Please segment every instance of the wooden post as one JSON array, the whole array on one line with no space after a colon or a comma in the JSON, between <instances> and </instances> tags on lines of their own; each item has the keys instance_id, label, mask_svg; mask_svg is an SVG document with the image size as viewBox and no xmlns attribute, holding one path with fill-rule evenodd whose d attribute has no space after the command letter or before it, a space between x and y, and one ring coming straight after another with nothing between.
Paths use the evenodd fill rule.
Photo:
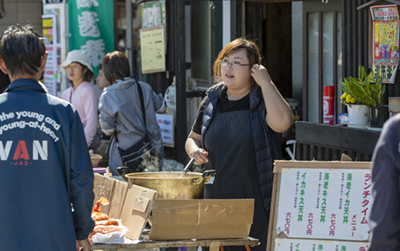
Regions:
<instances>
[{"instance_id":1,"label":"wooden post","mask_svg":"<svg viewBox=\"0 0 400 251\"><path fill-rule=\"evenodd\" d=\"M177 131L175 140L175 146L177 154L177 161L182 163L186 162L185 142L187 137L186 128L186 74L185 45L185 0L176 0L172 2L172 7L175 19L173 24L174 28L174 60L176 79L176 103L176 129Z\"/></svg>"}]
</instances>

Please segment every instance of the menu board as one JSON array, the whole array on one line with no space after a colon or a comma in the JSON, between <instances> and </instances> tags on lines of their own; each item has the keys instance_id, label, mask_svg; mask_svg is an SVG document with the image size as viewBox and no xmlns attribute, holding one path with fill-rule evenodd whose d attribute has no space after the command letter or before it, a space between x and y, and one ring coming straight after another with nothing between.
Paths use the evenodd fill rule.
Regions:
<instances>
[{"instance_id":1,"label":"menu board","mask_svg":"<svg viewBox=\"0 0 400 251\"><path fill-rule=\"evenodd\" d=\"M322 169L318 168L312 169L299 168L293 169L283 167L282 171L280 191L278 218L276 228L277 234L283 230L288 237L330 239L355 240L367 240L369 228L368 226L367 215L371 205L371 175L370 170L332 169Z\"/></svg>"},{"instance_id":2,"label":"menu board","mask_svg":"<svg viewBox=\"0 0 400 251\"><path fill-rule=\"evenodd\" d=\"M268 242L267 250L363 250L358 247L368 245L369 233L368 216L372 203L370 162L308 161L275 161L274 184L272 198ZM346 249L335 249L342 246Z\"/></svg>"},{"instance_id":3,"label":"menu board","mask_svg":"<svg viewBox=\"0 0 400 251\"><path fill-rule=\"evenodd\" d=\"M359 242L333 241L313 240L293 239L277 238L275 244L275 251L285 251L289 250L298 251L308 251L312 250L319 251L329 251L333 250L344 251L364 251L368 250L369 246L369 242Z\"/></svg>"}]
</instances>

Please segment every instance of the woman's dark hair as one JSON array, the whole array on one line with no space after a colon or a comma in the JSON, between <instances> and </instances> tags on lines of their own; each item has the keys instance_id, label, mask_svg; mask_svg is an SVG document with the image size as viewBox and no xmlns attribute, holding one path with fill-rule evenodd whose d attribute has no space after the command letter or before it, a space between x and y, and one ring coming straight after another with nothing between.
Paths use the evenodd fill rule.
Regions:
<instances>
[{"instance_id":1,"label":"woman's dark hair","mask_svg":"<svg viewBox=\"0 0 400 251\"><path fill-rule=\"evenodd\" d=\"M115 51L105 55L102 62L102 69L105 77L110 84L114 84L116 80L121 80L127 77L130 77L130 70L129 61L127 57L121 52L117 51Z\"/></svg>"},{"instance_id":2,"label":"woman's dark hair","mask_svg":"<svg viewBox=\"0 0 400 251\"><path fill-rule=\"evenodd\" d=\"M89 69L87 66L80 64L82 63L76 62L74 63L78 63L82 66L82 70L84 73L85 69L86 69L86 70L83 80L85 82L91 82L94 77L94 73L90 70Z\"/></svg>"},{"instance_id":3,"label":"woman's dark hair","mask_svg":"<svg viewBox=\"0 0 400 251\"><path fill-rule=\"evenodd\" d=\"M249 68L250 68L255 64L261 64L261 57L258 46L254 43L254 42L242 37L243 38L238 38L232 41L221 50L214 64L214 74L215 82L218 83L222 81L221 74L221 65L220 61L224 58L230 54L238 51L242 49L246 51L247 58L249 59ZM252 77L251 79L251 84L254 85L255 83L254 79Z\"/></svg>"},{"instance_id":4,"label":"woman's dark hair","mask_svg":"<svg viewBox=\"0 0 400 251\"><path fill-rule=\"evenodd\" d=\"M2 36L0 42L0 56L4 61L11 76L22 74L34 75L38 72L42 62L42 58L46 52L45 45L42 39L39 35L33 28L31 25L24 25L18 24L9 27Z\"/></svg>"}]
</instances>

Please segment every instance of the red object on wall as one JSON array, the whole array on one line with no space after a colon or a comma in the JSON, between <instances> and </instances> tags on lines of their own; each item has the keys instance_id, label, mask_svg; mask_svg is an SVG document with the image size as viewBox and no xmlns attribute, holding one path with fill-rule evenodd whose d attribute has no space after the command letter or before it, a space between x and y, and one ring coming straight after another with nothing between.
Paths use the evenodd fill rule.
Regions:
<instances>
[{"instance_id":1,"label":"red object on wall","mask_svg":"<svg viewBox=\"0 0 400 251\"><path fill-rule=\"evenodd\" d=\"M334 105L335 87L333 86L323 86L323 123L326 124L334 124Z\"/></svg>"}]
</instances>

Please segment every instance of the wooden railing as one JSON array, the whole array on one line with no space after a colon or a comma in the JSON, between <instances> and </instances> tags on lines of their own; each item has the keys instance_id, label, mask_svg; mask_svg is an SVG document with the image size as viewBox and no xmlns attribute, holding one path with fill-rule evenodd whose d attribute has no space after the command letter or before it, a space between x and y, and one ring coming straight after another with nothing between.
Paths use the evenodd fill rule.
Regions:
<instances>
[{"instance_id":1,"label":"wooden railing","mask_svg":"<svg viewBox=\"0 0 400 251\"><path fill-rule=\"evenodd\" d=\"M320 124L302 121L297 121L295 137L296 140L295 159L300 160L314 160L325 161L340 160L342 153L349 155L354 161L371 161L373 151L380 134L380 132L371 130L331 125Z\"/></svg>"}]
</instances>

